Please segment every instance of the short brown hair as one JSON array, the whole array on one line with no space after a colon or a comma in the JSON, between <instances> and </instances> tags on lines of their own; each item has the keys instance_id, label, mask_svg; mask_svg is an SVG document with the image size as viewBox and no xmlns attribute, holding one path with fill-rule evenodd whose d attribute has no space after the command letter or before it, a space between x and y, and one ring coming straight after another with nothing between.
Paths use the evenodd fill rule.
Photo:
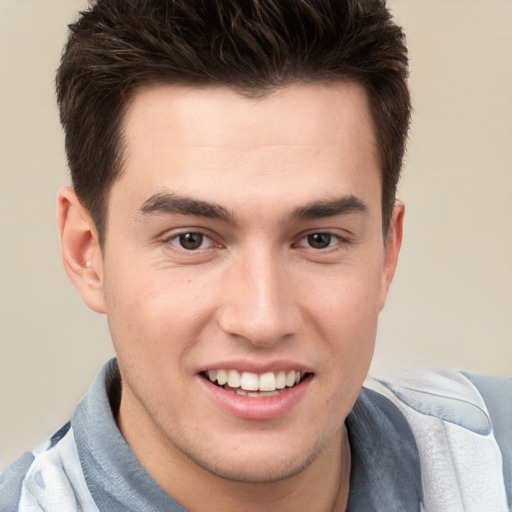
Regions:
<instances>
[{"instance_id":1,"label":"short brown hair","mask_svg":"<svg viewBox=\"0 0 512 512\"><path fill-rule=\"evenodd\" d=\"M402 164L410 116L410 100L407 85L407 52L403 32L392 20L383 0L95 0L71 27L57 76L57 97L66 138L66 150L74 187L80 200L92 215L102 242L105 235L109 189L122 169L122 122L127 105L137 89L151 83L173 84L224 85L246 95L263 95L278 87L297 82L324 82L354 80L362 84L368 93L371 113L375 129L382 176L382 198L383 230L387 232Z\"/></svg>"}]
</instances>

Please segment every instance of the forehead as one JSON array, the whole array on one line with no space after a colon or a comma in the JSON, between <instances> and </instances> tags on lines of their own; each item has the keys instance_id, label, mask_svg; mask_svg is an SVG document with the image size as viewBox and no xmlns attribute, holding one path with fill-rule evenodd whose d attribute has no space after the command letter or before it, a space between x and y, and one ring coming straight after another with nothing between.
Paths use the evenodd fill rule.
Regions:
<instances>
[{"instance_id":1,"label":"forehead","mask_svg":"<svg viewBox=\"0 0 512 512\"><path fill-rule=\"evenodd\" d=\"M374 136L366 132L371 123L366 92L361 85L350 81L330 84L313 83L293 85L281 88L261 97L248 97L225 87L191 87L167 85L149 86L138 91L133 97L124 120L126 141L134 141L142 130L152 137L173 133L173 143L184 145L230 146L235 149L249 149L258 146L276 144L309 144L342 143L346 132L365 136L366 141Z\"/></svg>"},{"instance_id":2,"label":"forehead","mask_svg":"<svg viewBox=\"0 0 512 512\"><path fill-rule=\"evenodd\" d=\"M235 207L236 197L225 195L225 189L235 190L242 205L250 192L270 201L288 201L290 209L331 194L334 183L345 189L333 193L360 195L360 190L349 190L357 182L358 188L380 187L375 141L366 93L362 86L351 82L333 84L303 84L280 88L265 97L250 98L223 87L193 87L162 85L145 88L137 92L128 108L123 124L124 158L123 172L111 191L123 186L123 196L140 204L154 194L166 190L202 199L223 198Z\"/></svg>"}]
</instances>

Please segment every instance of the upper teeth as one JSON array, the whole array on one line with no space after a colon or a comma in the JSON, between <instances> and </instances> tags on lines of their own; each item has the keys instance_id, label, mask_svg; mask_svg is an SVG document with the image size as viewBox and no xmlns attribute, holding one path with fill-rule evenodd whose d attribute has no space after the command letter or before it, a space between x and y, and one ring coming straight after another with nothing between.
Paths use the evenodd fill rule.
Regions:
<instances>
[{"instance_id":1,"label":"upper teeth","mask_svg":"<svg viewBox=\"0 0 512 512\"><path fill-rule=\"evenodd\" d=\"M302 376L301 372L292 370L288 372L280 371L276 373L272 372L268 372L263 374L258 374L250 372L241 372L232 369L228 370L220 369L218 370L211 370L206 373L211 382L216 382L221 386L226 384L231 388L240 388L246 391L273 391L287 387L291 387L300 382Z\"/></svg>"}]
</instances>

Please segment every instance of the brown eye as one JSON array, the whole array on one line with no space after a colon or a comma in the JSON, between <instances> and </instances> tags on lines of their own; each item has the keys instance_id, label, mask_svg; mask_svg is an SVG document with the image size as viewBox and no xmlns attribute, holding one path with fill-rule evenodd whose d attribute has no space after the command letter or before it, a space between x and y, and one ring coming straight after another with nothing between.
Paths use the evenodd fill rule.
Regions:
<instances>
[{"instance_id":1,"label":"brown eye","mask_svg":"<svg viewBox=\"0 0 512 512\"><path fill-rule=\"evenodd\" d=\"M179 235L178 240L181 247L187 250L197 250L203 245L204 235L200 233L186 233Z\"/></svg>"},{"instance_id":2,"label":"brown eye","mask_svg":"<svg viewBox=\"0 0 512 512\"><path fill-rule=\"evenodd\" d=\"M323 249L329 247L331 243L332 239L332 235L329 233L314 233L307 236L307 241L310 247L317 249Z\"/></svg>"}]
</instances>

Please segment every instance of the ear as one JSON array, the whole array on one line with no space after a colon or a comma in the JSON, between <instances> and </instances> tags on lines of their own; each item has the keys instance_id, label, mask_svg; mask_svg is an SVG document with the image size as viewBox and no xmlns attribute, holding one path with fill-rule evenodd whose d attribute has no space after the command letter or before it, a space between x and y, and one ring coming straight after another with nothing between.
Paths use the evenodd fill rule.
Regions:
<instances>
[{"instance_id":1,"label":"ear","mask_svg":"<svg viewBox=\"0 0 512 512\"><path fill-rule=\"evenodd\" d=\"M81 203L72 187L65 187L59 191L57 201L57 221L60 239L62 259L66 273L80 294L87 306L99 313L105 313L105 308L103 294L103 260L97 230L91 216Z\"/></svg>"},{"instance_id":2,"label":"ear","mask_svg":"<svg viewBox=\"0 0 512 512\"><path fill-rule=\"evenodd\" d=\"M401 201L396 201L393 210L385 242L384 258L381 293L380 304L380 310L384 307L389 288L395 272L402 241L405 206Z\"/></svg>"}]
</instances>

